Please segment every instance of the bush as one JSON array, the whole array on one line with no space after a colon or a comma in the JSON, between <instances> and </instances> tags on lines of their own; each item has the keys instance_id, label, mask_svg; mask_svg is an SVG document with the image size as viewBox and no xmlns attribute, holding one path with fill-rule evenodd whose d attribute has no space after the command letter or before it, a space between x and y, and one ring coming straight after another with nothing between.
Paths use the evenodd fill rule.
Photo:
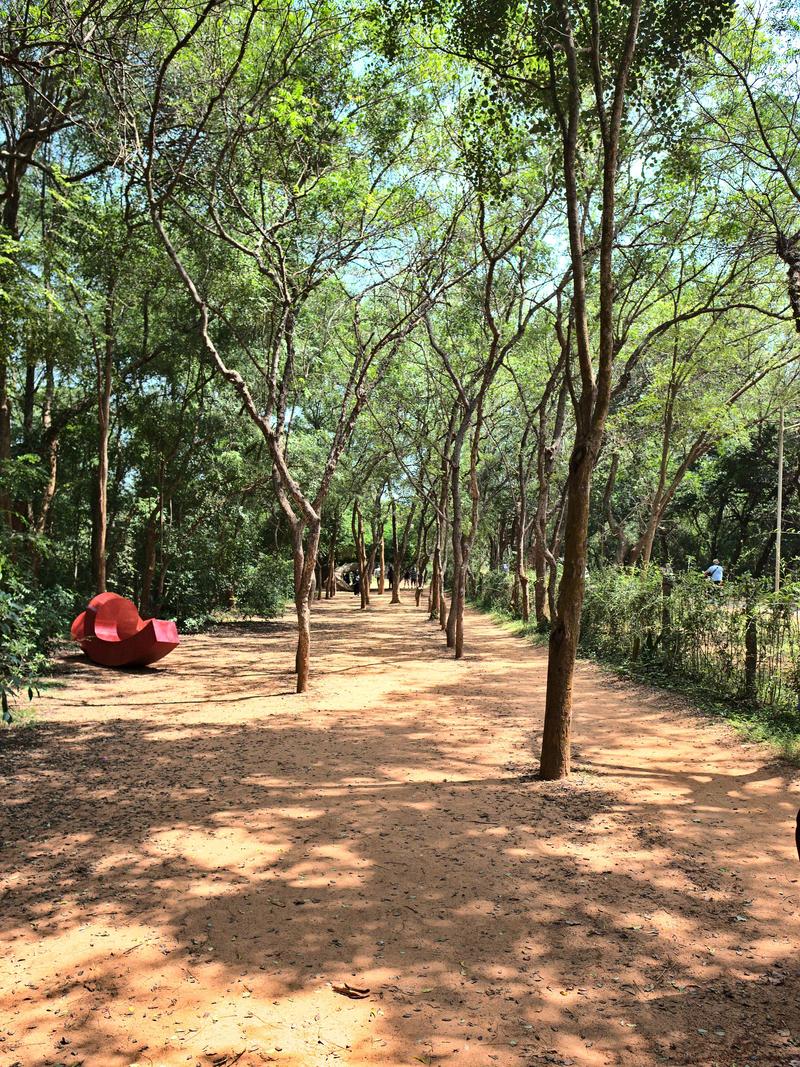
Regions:
<instances>
[{"instance_id":1,"label":"bush","mask_svg":"<svg viewBox=\"0 0 800 1067\"><path fill-rule=\"evenodd\" d=\"M54 639L66 632L72 613L73 603L71 595L59 587L45 591L36 590L16 573L7 558L0 556L0 695L3 722L11 722L10 705L26 697L32 699L37 679L47 668L49 655Z\"/></svg>"},{"instance_id":2,"label":"bush","mask_svg":"<svg viewBox=\"0 0 800 1067\"><path fill-rule=\"evenodd\" d=\"M587 577L581 625L581 644L586 649L613 658L638 658L641 651L652 652L658 640L661 624L662 574L654 567L638 570L624 570L613 566L591 571Z\"/></svg>"},{"instance_id":3,"label":"bush","mask_svg":"<svg viewBox=\"0 0 800 1067\"><path fill-rule=\"evenodd\" d=\"M237 592L236 607L246 615L270 618L281 615L287 602L293 595L293 562L276 555L264 555L255 563L245 568L241 589Z\"/></svg>"},{"instance_id":4,"label":"bush","mask_svg":"<svg viewBox=\"0 0 800 1067\"><path fill-rule=\"evenodd\" d=\"M476 583L475 602L479 608L490 611L508 611L510 604L510 596L509 575L501 570L492 570L480 574Z\"/></svg>"}]
</instances>

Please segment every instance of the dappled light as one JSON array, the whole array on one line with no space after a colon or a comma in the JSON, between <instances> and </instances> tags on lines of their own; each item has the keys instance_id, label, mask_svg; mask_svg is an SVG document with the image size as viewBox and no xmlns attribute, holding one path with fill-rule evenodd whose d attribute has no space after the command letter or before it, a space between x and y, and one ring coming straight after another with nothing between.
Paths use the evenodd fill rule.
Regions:
<instances>
[{"instance_id":1,"label":"dappled light","mask_svg":"<svg viewBox=\"0 0 800 1067\"><path fill-rule=\"evenodd\" d=\"M290 626L260 632L231 626L187 641L174 653L173 673L115 677L69 659L40 704L43 719L5 760L7 786L3 860L2 1056L8 1063L175 1064L239 1055L244 1064L523 1064L790 1063L800 1031L800 967L797 962L800 882L791 836L797 794L789 773L757 747L731 746L727 732L589 665L579 666L575 702L578 758L570 783L537 783L528 773L536 755L529 724L541 702L545 655L472 614L473 649L462 662L447 658L423 611L381 603L362 614L350 599L323 602L316 619L319 678L306 697L286 696L280 666ZM262 697L242 702L239 667L253 674ZM344 983L369 993L358 999L333 990ZM168 676L170 702L160 702Z\"/></svg>"}]
</instances>

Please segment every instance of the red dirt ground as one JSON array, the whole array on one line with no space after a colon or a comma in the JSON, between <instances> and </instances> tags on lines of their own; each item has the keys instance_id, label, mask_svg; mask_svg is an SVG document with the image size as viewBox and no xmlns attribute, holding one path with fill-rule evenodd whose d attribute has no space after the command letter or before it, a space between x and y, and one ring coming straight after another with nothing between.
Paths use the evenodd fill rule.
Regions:
<instances>
[{"instance_id":1,"label":"red dirt ground","mask_svg":"<svg viewBox=\"0 0 800 1067\"><path fill-rule=\"evenodd\" d=\"M40 702L40 726L11 734L5 741L0 889L3 956L0 965L0 1064L171 1065L481 1065L800 1065L800 869L791 839L799 788L795 772L668 700L583 664L576 678L576 772L567 785L530 780L543 704L546 653L470 614L465 661L454 663L422 610L380 602L363 615L352 597L341 595L316 609L313 688L306 696L291 695L291 622L222 627L214 636L191 637L158 668L122 673L95 668L72 652L63 657L58 683ZM350 1000L332 989L343 982L371 990L365 999Z\"/></svg>"}]
</instances>

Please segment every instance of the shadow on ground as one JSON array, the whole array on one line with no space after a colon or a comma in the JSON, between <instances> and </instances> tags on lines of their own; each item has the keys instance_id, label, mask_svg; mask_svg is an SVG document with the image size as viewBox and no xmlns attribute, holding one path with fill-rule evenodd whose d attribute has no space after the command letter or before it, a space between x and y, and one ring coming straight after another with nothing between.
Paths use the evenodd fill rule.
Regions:
<instances>
[{"instance_id":1,"label":"shadow on ground","mask_svg":"<svg viewBox=\"0 0 800 1067\"><path fill-rule=\"evenodd\" d=\"M664 759L663 718L643 712L630 693L612 709L578 705L585 727L576 779L567 785L531 782L527 706L543 684L539 660L508 657L506 641L483 632L469 670L451 663L417 615L382 610L363 622L360 646L332 609L314 625L322 677L311 697L286 698L286 626L229 627L208 638L191 639L170 677L170 701L155 699L167 677L154 671L149 695L98 715L111 676L70 665L85 718L54 717L4 745L0 765L6 786L0 874L8 994L2 1004L0 1063L203 1063L244 1053L238 1062L432 1064L787 1064L800 1053L800 974L791 942L798 887L786 878L777 886L775 853L741 856L741 841L753 834L753 805L737 799L787 773L770 765L687 772ZM328 982L371 988L363 1002L336 995ZM143 679L127 676L114 690L115 699L136 696ZM653 755L645 766L631 756L631 738ZM263 705L243 691L254 679L266 688ZM611 744L625 754L616 764L603 755ZM166 708L194 705L194 715ZM197 690L182 695L182 678Z\"/></svg>"}]
</instances>

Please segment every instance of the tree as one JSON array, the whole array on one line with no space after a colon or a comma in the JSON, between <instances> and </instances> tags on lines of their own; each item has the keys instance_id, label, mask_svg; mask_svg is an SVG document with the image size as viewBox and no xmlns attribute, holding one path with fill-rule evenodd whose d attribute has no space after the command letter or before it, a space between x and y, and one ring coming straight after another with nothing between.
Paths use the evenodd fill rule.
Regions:
<instances>
[{"instance_id":1,"label":"tree","mask_svg":"<svg viewBox=\"0 0 800 1067\"><path fill-rule=\"evenodd\" d=\"M465 2L446 12L432 4L424 10L428 22L445 17L449 46L484 72L488 90L475 95L501 135L508 132L515 111L521 110L552 133L560 155L560 185L567 216L573 333L577 359L577 381L571 389L576 425L567 479L563 569L550 637L541 773L546 780L569 774L572 682L579 633L587 549L591 476L600 449L611 398L613 371L621 347L615 329L614 252L618 238L617 181L630 141L632 102L646 102L663 120L676 105L678 77L688 58L733 15L731 0L684 3L679 8L662 0L634 0L624 8L612 0L541 0L523 8L500 2L476 17L474 5ZM587 246L585 229L593 187L599 188L598 245ZM390 24L409 17L408 9L401 5L390 9ZM594 332L591 301L595 288L598 329Z\"/></svg>"},{"instance_id":2,"label":"tree","mask_svg":"<svg viewBox=\"0 0 800 1067\"><path fill-rule=\"evenodd\" d=\"M310 592L317 561L324 505L336 470L372 386L436 296L445 279L442 256L452 238L448 227L436 239L415 236L416 209L407 179L393 185L393 170L409 149L391 112L387 128L374 125L374 114L359 97L370 89L367 76L356 93L358 77L343 59L351 45L352 28L335 13L297 11L278 1L268 22L265 11L248 6L236 8L241 32L230 47L230 15L207 5L184 32L176 33L160 54L154 84L140 86L147 106L143 116L124 112L141 130L141 175L154 226L179 277L198 310L203 348L219 374L235 391L268 447L275 492L288 522L293 547L298 640L296 667L298 692L308 686L310 647ZM304 489L293 472L288 445L302 386L321 355L302 326L315 299L330 307L329 337L341 363L335 417L326 455L312 489ZM211 289L200 285L167 215L171 209L178 225L200 228L228 248L253 288L252 318L245 313L239 322L225 321ZM220 78L194 104L194 128L188 136L181 100L188 89L181 75L190 48L221 68ZM213 327L220 321L233 330L254 376L251 383L226 359ZM401 231L407 239L407 255L386 274L380 255L386 242L398 241ZM364 114L365 147L343 135ZM253 66L250 55L269 53L269 67ZM305 379L301 376L299 345L306 341ZM254 127L252 111L268 117ZM376 278L365 284L365 269Z\"/></svg>"},{"instance_id":3,"label":"tree","mask_svg":"<svg viewBox=\"0 0 800 1067\"><path fill-rule=\"evenodd\" d=\"M746 3L720 39L712 42L708 75L695 99L702 121L697 130L714 153L716 161L734 172L730 176L736 194L731 198L733 211L753 218L755 244L763 249L771 247L786 267L786 288L796 330L800 333L800 170L798 166L798 145L800 141L800 34L790 6L780 3L762 13L756 4Z\"/></svg>"}]
</instances>

